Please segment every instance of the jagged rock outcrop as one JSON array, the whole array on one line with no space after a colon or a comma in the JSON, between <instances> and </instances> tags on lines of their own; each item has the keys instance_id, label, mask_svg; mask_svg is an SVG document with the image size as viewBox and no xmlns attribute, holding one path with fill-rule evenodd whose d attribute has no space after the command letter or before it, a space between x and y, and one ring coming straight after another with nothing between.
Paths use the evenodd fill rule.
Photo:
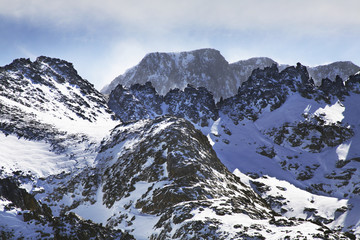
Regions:
<instances>
[{"instance_id":1,"label":"jagged rock outcrop","mask_svg":"<svg viewBox=\"0 0 360 240\"><path fill-rule=\"evenodd\" d=\"M275 64L262 70L254 70L248 81L244 82L236 95L230 98L220 101L218 105L221 112L229 116L234 122L236 124L245 118L255 121L263 111L272 111L278 108L286 101L287 97L295 92L299 92L303 97L310 98L315 91L315 87L307 72L305 67L300 64L295 67L289 67L280 72Z\"/></svg>"},{"instance_id":2,"label":"jagged rock outcrop","mask_svg":"<svg viewBox=\"0 0 360 240\"><path fill-rule=\"evenodd\" d=\"M118 85L111 93L109 97L108 105L120 119L124 122L134 121L140 119L153 118L159 116L163 114L162 103L163 105L163 97L157 94L156 90L152 86L150 82L148 82L143 85L137 84L133 85L129 88L125 88L121 85Z\"/></svg>"},{"instance_id":3,"label":"jagged rock outcrop","mask_svg":"<svg viewBox=\"0 0 360 240\"><path fill-rule=\"evenodd\" d=\"M0 198L5 199L10 202L5 207L5 212L1 215L8 218L16 211L23 225L16 223L19 225L12 225L11 220L5 227L3 222L0 223L0 235L4 240L17 238L36 239L50 238L59 239L122 239L126 240L135 239L129 234L124 234L122 231L104 227L89 220L85 220L73 213L69 213L58 217L54 217L51 210L48 205L38 202L33 195L29 194L26 190L19 187L19 183L15 180L11 178L7 178L3 179L0 179ZM6 230L1 230L4 226ZM20 228L22 228L29 228L26 230Z\"/></svg>"},{"instance_id":4,"label":"jagged rock outcrop","mask_svg":"<svg viewBox=\"0 0 360 240\"><path fill-rule=\"evenodd\" d=\"M270 58L264 57L255 57L245 60L241 60L230 64L231 68L234 73L235 78L236 76L237 82L236 87L239 88L243 82L247 81L250 76L255 69L263 69L267 67L271 67L273 64L277 65L279 64ZM283 67L282 65L281 68Z\"/></svg>"},{"instance_id":5,"label":"jagged rock outcrop","mask_svg":"<svg viewBox=\"0 0 360 240\"><path fill-rule=\"evenodd\" d=\"M189 85L184 90L174 89L169 92L164 96L158 95L155 89L149 81L144 85L136 84L131 86L130 88L125 88L121 85L118 85L111 93L109 97L109 106L120 119L125 122L149 118L152 119L158 116L169 114L174 116L181 117L188 119L194 123L197 123L202 126L207 126L210 120L216 120L218 117L218 113L212 94L206 89L201 87L197 89Z\"/></svg>"}]
</instances>

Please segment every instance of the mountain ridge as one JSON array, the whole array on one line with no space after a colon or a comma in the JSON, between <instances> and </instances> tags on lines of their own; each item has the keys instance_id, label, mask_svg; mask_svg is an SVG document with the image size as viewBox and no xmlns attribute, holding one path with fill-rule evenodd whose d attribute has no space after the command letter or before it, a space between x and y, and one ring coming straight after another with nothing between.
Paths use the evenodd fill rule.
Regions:
<instances>
[{"instance_id":1,"label":"mountain ridge","mask_svg":"<svg viewBox=\"0 0 360 240\"><path fill-rule=\"evenodd\" d=\"M227 98L235 95L237 90L241 84L247 81L253 70L260 68L269 67L275 63L283 70L290 65L279 64L270 58L264 57L251 58L246 60L242 60L229 64L217 49L200 49L194 51L174 53L152 53L148 54L141 60L139 64L128 70L123 74L114 79L111 83L103 88L101 92L108 94L115 88L118 83L128 87L133 84L138 83L143 84L148 81L152 82L155 88L160 95L164 95L171 89L179 88L183 89L189 84L198 87L205 87L212 93L217 101L221 98ZM330 78L333 82L338 74L344 81L351 75L360 70L360 67L348 61L349 62L335 62L331 64L314 67L307 67L308 70L316 85L320 85L323 78ZM186 59L182 65L178 59ZM214 71L221 73L220 76L212 72ZM199 61L199 56L203 60ZM194 67L200 70L194 70Z\"/></svg>"}]
</instances>

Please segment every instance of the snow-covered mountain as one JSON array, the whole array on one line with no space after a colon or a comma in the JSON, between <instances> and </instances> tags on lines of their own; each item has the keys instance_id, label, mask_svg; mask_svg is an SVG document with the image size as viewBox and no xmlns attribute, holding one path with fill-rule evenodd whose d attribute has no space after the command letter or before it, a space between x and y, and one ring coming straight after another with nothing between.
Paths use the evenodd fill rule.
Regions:
<instances>
[{"instance_id":1,"label":"snow-covered mountain","mask_svg":"<svg viewBox=\"0 0 360 240\"><path fill-rule=\"evenodd\" d=\"M263 197L276 213L289 218L311 219L330 228L359 233L360 218L356 217L360 211L355 206L360 205L357 187L359 183L358 160L360 152L356 146L360 146L358 132L360 107L355 103L359 100L360 74L352 75L345 83L339 78L334 82L324 79L318 88L309 75L306 67L299 64L295 67L289 67L280 72L275 64L269 68L254 70L248 81L244 82L235 96L215 103L210 92L203 88L186 87L183 91L173 90L161 97L150 83L143 85L136 84L128 88L118 85L109 97L109 105L119 117L125 121L136 121L168 114L183 117L191 122L207 136L218 156L228 169L244 179ZM129 106L133 111L128 111Z\"/></svg>"},{"instance_id":2,"label":"snow-covered mountain","mask_svg":"<svg viewBox=\"0 0 360 240\"><path fill-rule=\"evenodd\" d=\"M87 81L81 78L69 62L41 56L35 61L19 59L0 69L0 165L0 234L3 239L57 239L61 238L80 239L348 239L360 238L359 161L359 124L360 73L346 79L322 80L321 86L316 86L305 66L280 66L268 58L251 59L242 63L228 64L216 50L204 49L188 54L149 54L143 61L145 71L137 71L138 66L128 71L142 79L153 78L151 82L131 83L127 86L113 84L113 89L106 98ZM235 91L228 98L215 97L209 86L196 85L199 76L206 78L221 76L223 81L234 80ZM178 81L179 89L169 89L162 93L157 92L156 80L164 86L174 84L161 72L168 72L194 82ZM245 82L236 75L247 71L248 78ZM156 61L165 63L156 75ZM263 68L250 70L254 61ZM229 87L224 87L221 91L228 93ZM182 68L186 63L189 68Z\"/></svg>"},{"instance_id":3,"label":"snow-covered mountain","mask_svg":"<svg viewBox=\"0 0 360 240\"><path fill-rule=\"evenodd\" d=\"M83 169L93 165L101 141L118 122L114 120L115 116L107 106L104 96L97 91L90 83L79 76L71 63L57 59L45 57L39 57L33 63L28 59L18 59L6 66L0 68L0 165L0 233L2 239L15 239L22 238L29 239L58 238L87 239L96 236L101 239L118 238L127 237L119 231L86 221L71 213L57 214L58 209L52 208L53 203L40 198L41 194L47 195L61 184L67 181L66 177L83 171Z\"/></svg>"},{"instance_id":4,"label":"snow-covered mountain","mask_svg":"<svg viewBox=\"0 0 360 240\"><path fill-rule=\"evenodd\" d=\"M105 94L110 94L113 89L119 84L128 87L136 83L143 84L150 81L160 95L164 95L172 89L178 88L182 90L189 84L195 87L205 87L213 94L216 101L221 98L227 98L236 94L238 89L242 83L248 80L253 70L258 68L262 69L277 64L281 71L290 65L280 64L269 58L260 57L243 60L229 64L218 50L210 49L201 49L193 51L174 53L151 53L145 56L138 65L130 69L124 74L117 77L108 85L101 90ZM359 71L360 67L350 62L337 62L326 65L311 67L307 67L309 73L316 85L320 85L322 79L327 78L334 81L338 75L344 80Z\"/></svg>"}]
</instances>

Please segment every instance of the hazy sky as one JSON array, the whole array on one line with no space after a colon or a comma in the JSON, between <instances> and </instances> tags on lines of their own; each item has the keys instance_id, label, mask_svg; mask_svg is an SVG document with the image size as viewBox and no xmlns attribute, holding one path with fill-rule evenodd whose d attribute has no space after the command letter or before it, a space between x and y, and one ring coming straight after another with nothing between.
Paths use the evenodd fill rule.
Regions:
<instances>
[{"instance_id":1,"label":"hazy sky","mask_svg":"<svg viewBox=\"0 0 360 240\"><path fill-rule=\"evenodd\" d=\"M354 0L177 0L127 0L0 0L0 66L6 65L16 58L23 57L34 59L41 55L60 58L73 63L81 76L93 83L99 89L129 68L137 64L148 52L171 52L186 51L201 48L217 48L229 62L260 56L269 57L281 63L295 64L297 62L312 66L340 60L349 60L360 66L360 0Z\"/></svg>"}]
</instances>

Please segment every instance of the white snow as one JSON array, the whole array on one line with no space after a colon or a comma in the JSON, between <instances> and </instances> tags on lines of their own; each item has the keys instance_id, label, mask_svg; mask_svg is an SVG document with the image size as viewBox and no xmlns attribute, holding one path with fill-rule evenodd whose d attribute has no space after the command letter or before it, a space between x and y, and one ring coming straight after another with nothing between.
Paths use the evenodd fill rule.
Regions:
<instances>
[{"instance_id":1,"label":"white snow","mask_svg":"<svg viewBox=\"0 0 360 240\"><path fill-rule=\"evenodd\" d=\"M102 188L100 187L97 192L96 199L96 203L92 205L88 204L89 203L81 205L72 211L79 215L80 216L85 219L90 219L95 222L97 223L101 223L105 225L107 224L107 220L113 213L113 211L105 206L102 202L103 196Z\"/></svg>"},{"instance_id":2,"label":"white snow","mask_svg":"<svg viewBox=\"0 0 360 240\"><path fill-rule=\"evenodd\" d=\"M211 134L217 135L219 134L218 129L219 126L218 126L221 120L221 118L218 119L212 124L211 129Z\"/></svg>"},{"instance_id":3,"label":"white snow","mask_svg":"<svg viewBox=\"0 0 360 240\"><path fill-rule=\"evenodd\" d=\"M209 142L212 147L215 143L212 139L210 135L211 134L207 134L207 137Z\"/></svg>"},{"instance_id":4,"label":"white snow","mask_svg":"<svg viewBox=\"0 0 360 240\"><path fill-rule=\"evenodd\" d=\"M344 119L343 111L344 113L345 109L345 108L343 104L339 101L336 102L336 103L330 106L331 105L327 105L323 108L320 108L315 111L314 115L320 116L324 114L323 119L326 123L326 124L330 124L340 122Z\"/></svg>"},{"instance_id":5,"label":"white snow","mask_svg":"<svg viewBox=\"0 0 360 240\"><path fill-rule=\"evenodd\" d=\"M76 162L63 155L58 155L49 151L50 145L42 141L38 142L21 139L11 135L7 136L0 132L0 166L8 172L20 170L26 173L29 172L38 177L44 177L66 171L72 168Z\"/></svg>"},{"instance_id":6,"label":"white snow","mask_svg":"<svg viewBox=\"0 0 360 240\"><path fill-rule=\"evenodd\" d=\"M350 147L352 142L348 143L344 143L339 145L336 149L336 154L338 155L338 159L341 160L346 160L347 156L349 152Z\"/></svg>"},{"instance_id":7,"label":"white snow","mask_svg":"<svg viewBox=\"0 0 360 240\"><path fill-rule=\"evenodd\" d=\"M311 105L309 103L306 108L304 110L304 114L308 114L311 109Z\"/></svg>"}]
</instances>

